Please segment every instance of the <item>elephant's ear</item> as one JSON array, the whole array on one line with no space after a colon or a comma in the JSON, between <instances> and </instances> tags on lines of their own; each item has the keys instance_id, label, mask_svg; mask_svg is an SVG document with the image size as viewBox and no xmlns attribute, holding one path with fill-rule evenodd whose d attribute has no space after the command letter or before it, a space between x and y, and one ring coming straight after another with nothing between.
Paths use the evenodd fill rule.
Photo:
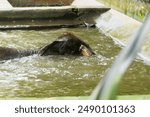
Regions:
<instances>
[{"instance_id":1,"label":"elephant's ear","mask_svg":"<svg viewBox=\"0 0 150 117\"><path fill-rule=\"evenodd\" d=\"M59 42L55 41L54 42L43 47L39 50L38 54L41 56L43 56L50 55L53 47L55 45L57 45L55 44Z\"/></svg>"},{"instance_id":2,"label":"elephant's ear","mask_svg":"<svg viewBox=\"0 0 150 117\"><path fill-rule=\"evenodd\" d=\"M41 56L43 56L49 47L51 45L47 45L43 47L39 50L38 54Z\"/></svg>"}]
</instances>

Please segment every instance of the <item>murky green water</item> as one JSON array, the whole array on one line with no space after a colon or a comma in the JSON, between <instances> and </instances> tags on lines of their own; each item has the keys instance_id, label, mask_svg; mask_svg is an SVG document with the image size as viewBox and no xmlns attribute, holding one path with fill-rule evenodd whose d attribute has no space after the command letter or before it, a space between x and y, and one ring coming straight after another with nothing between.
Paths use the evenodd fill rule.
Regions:
<instances>
[{"instance_id":1,"label":"murky green water","mask_svg":"<svg viewBox=\"0 0 150 117\"><path fill-rule=\"evenodd\" d=\"M5 61L1 61L0 66L0 98L22 98L28 97L43 98L47 98L55 96L78 96L89 95L98 82L104 75L108 69L111 65L114 59L119 52L120 51L120 47L114 43L112 39L103 35L104 34L99 33L97 29L93 29L79 28L70 29L64 28L65 29L45 30L38 30L22 31L18 30L8 31L0 31L0 46L11 47L21 49L25 49L38 48L43 46L53 41L62 33L67 31L71 32L80 37L92 47L96 54L95 56L89 58L85 57L76 57L70 56L66 57L62 56L53 56L41 57L36 55L22 58ZM127 72L121 84L119 94L150 94L150 66L144 64L143 62L138 60L139 61L134 62Z\"/></svg>"}]
</instances>

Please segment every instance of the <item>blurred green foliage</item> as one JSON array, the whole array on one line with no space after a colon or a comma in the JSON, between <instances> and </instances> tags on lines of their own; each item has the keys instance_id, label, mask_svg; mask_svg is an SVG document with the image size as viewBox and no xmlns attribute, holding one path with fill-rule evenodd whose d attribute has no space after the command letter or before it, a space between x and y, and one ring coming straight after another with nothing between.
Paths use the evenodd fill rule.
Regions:
<instances>
[{"instance_id":1,"label":"blurred green foliage","mask_svg":"<svg viewBox=\"0 0 150 117\"><path fill-rule=\"evenodd\" d=\"M96 0L101 2L108 6L120 11L127 15L128 15L138 20L143 21L144 18L147 13L150 12L150 0Z\"/></svg>"}]
</instances>

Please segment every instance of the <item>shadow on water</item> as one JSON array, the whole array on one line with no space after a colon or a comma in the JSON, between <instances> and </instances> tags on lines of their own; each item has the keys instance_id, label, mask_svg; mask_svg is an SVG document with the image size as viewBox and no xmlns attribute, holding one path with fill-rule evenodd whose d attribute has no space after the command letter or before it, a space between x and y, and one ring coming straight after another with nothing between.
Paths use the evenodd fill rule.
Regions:
<instances>
[{"instance_id":1,"label":"shadow on water","mask_svg":"<svg viewBox=\"0 0 150 117\"><path fill-rule=\"evenodd\" d=\"M0 33L0 42L1 46L9 47L13 47L19 49L25 49L38 48L51 42L55 40L61 33L69 31L81 38L86 42L92 47L96 54L96 55L89 58L85 57L63 56L53 56L41 57L36 55L22 58L5 61L1 61L0 66L0 98L16 98L25 97L46 98L56 96L74 96L89 95L93 89L94 89L98 82L104 75L107 71L111 65L116 56L119 52L121 48L109 37L108 37L103 34L99 33L97 29L89 28L90 29L80 28L75 28L71 29L63 28L64 29L46 30L36 30L24 31L26 30L2 31ZM146 65L140 60L136 60L128 70L121 84L119 94L150 94L150 66Z\"/></svg>"}]
</instances>

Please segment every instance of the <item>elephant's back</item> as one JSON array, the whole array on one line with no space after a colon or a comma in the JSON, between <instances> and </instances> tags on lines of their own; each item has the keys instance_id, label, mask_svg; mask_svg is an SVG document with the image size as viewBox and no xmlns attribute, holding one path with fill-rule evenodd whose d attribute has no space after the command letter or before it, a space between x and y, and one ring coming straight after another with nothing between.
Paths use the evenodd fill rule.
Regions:
<instances>
[{"instance_id":1,"label":"elephant's back","mask_svg":"<svg viewBox=\"0 0 150 117\"><path fill-rule=\"evenodd\" d=\"M18 56L18 52L17 49L12 48L0 47L0 60L6 60L10 59L15 58Z\"/></svg>"}]
</instances>

